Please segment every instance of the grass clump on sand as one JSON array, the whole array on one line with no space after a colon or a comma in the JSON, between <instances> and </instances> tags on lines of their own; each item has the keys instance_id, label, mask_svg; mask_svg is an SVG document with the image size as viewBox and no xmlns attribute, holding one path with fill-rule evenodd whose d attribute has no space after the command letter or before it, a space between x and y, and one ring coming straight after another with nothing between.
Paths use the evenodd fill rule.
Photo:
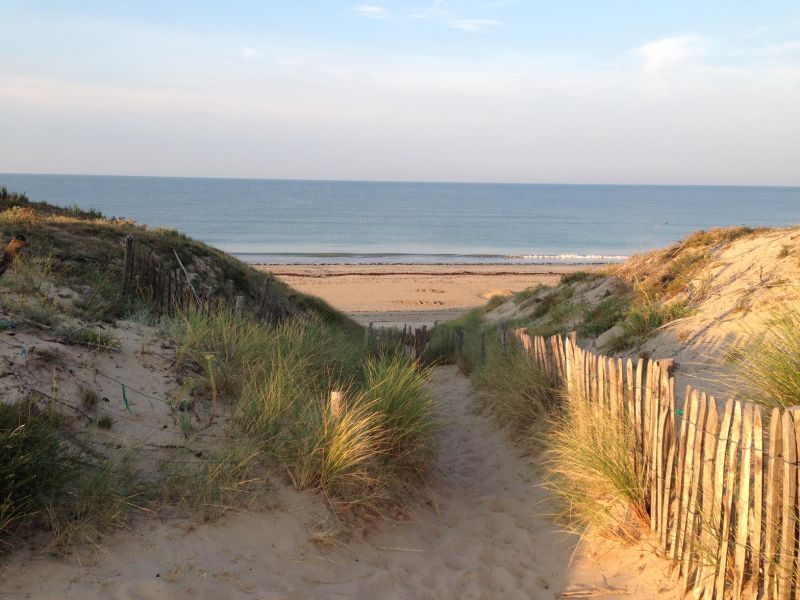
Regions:
<instances>
[{"instance_id":1,"label":"grass clump on sand","mask_svg":"<svg viewBox=\"0 0 800 600\"><path fill-rule=\"evenodd\" d=\"M293 319L274 325L245 318L238 321L229 311L221 309L209 314L193 309L178 317L175 328L179 360L184 366L206 376L212 396L227 404L232 416L229 437L234 446L244 442L252 448L247 461L250 466L276 466L286 473L298 489L320 490L335 508L345 511L356 507L371 512L387 505L402 503L404 495L427 473L435 424L431 398L425 385L429 373L398 353L380 359L363 354L360 339L317 318ZM338 406L331 403L331 391L342 392Z\"/></svg>"},{"instance_id":2,"label":"grass clump on sand","mask_svg":"<svg viewBox=\"0 0 800 600\"><path fill-rule=\"evenodd\" d=\"M57 432L47 417L32 413L32 405L25 403L12 405L0 403L0 535L8 533L15 527L29 521L46 507L48 499L61 489L68 479L69 473L65 454L58 441Z\"/></svg>"},{"instance_id":3,"label":"grass clump on sand","mask_svg":"<svg viewBox=\"0 0 800 600\"><path fill-rule=\"evenodd\" d=\"M733 366L733 378L726 376L733 393L746 399L768 407L791 407L800 405L800 310L793 308L769 320L761 333L740 344L733 346L726 350L724 358Z\"/></svg>"},{"instance_id":4,"label":"grass clump on sand","mask_svg":"<svg viewBox=\"0 0 800 600\"><path fill-rule=\"evenodd\" d=\"M611 342L610 347L611 352L617 352L640 346L655 330L677 319L686 317L692 314L692 310L683 302L677 300L667 304L656 300L645 299L633 302L627 309L621 322L623 333Z\"/></svg>"},{"instance_id":5,"label":"grass clump on sand","mask_svg":"<svg viewBox=\"0 0 800 600\"><path fill-rule=\"evenodd\" d=\"M576 394L565 397L560 410L555 413L545 436L546 452L547 486L562 503L561 519L569 527L582 535L593 533L626 541L638 538L641 532L647 529L648 517L645 494L646 474L636 458L636 434L632 423L608 412L596 410L596 404Z\"/></svg>"},{"instance_id":6,"label":"grass clump on sand","mask_svg":"<svg viewBox=\"0 0 800 600\"><path fill-rule=\"evenodd\" d=\"M525 445L534 443L547 421L549 414L557 401L557 394L547 374L531 362L521 349L514 344L504 350L494 340L487 352L486 363L476 370L473 380L481 392L479 400L479 408L490 415L502 426L508 429L514 437Z\"/></svg>"},{"instance_id":7,"label":"grass clump on sand","mask_svg":"<svg viewBox=\"0 0 800 600\"><path fill-rule=\"evenodd\" d=\"M598 336L617 324L624 317L630 306L630 299L626 296L609 296L601 301L596 307L586 309L583 321L580 325L577 330L578 335L582 337Z\"/></svg>"},{"instance_id":8,"label":"grass clump on sand","mask_svg":"<svg viewBox=\"0 0 800 600\"><path fill-rule=\"evenodd\" d=\"M566 274L561 277L560 284L571 284L589 282L604 278L604 274L599 272L575 271L575 272Z\"/></svg>"},{"instance_id":9,"label":"grass clump on sand","mask_svg":"<svg viewBox=\"0 0 800 600\"><path fill-rule=\"evenodd\" d=\"M102 531L112 527L124 526L134 496L137 479L135 473L124 467L125 461L106 460L99 463L85 464L62 442L63 435L52 415L38 412L33 403L22 402L17 404L0 404L0 544L13 545L15 539L36 528L49 533L49 547L64 549L84 542L97 543Z\"/></svg>"}]
</instances>

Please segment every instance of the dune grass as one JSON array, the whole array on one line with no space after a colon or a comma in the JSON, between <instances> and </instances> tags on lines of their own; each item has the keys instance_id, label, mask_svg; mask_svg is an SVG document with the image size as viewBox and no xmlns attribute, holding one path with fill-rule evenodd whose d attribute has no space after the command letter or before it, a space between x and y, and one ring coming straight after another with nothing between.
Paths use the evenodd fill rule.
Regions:
<instances>
[{"instance_id":1,"label":"dune grass","mask_svg":"<svg viewBox=\"0 0 800 600\"><path fill-rule=\"evenodd\" d=\"M232 416L227 443L240 444L244 438L254 449L251 462L276 467L287 474L298 489L318 490L342 513L356 508L374 512L386 505L399 505L428 470L435 424L431 399L426 386L429 373L398 352L377 358L364 353L359 339L316 318L290 320L277 325L239 318L222 308L209 314L192 308L176 320L174 334L178 344L177 356L183 366L213 385ZM331 406L331 391L342 392L341 405ZM213 378L208 368L213 362Z\"/></svg>"},{"instance_id":2,"label":"dune grass","mask_svg":"<svg viewBox=\"0 0 800 600\"><path fill-rule=\"evenodd\" d=\"M774 316L768 320L760 333L751 335L741 343L732 346L726 350L724 356L725 360L733 366L733 376L728 375L724 376L724 382L736 396L772 408L778 408L800 406L800 308L788 308L779 316Z\"/></svg>"},{"instance_id":3,"label":"dune grass","mask_svg":"<svg viewBox=\"0 0 800 600\"><path fill-rule=\"evenodd\" d=\"M102 532L114 527L123 527L137 495L138 476L130 466L130 461L119 458L87 463L64 443L64 434L52 414L40 412L32 401L14 404L0 404L0 545L12 546L22 537L29 537L32 530L44 531L49 538L46 543L52 549L68 549L79 543L97 544Z\"/></svg>"},{"instance_id":4,"label":"dune grass","mask_svg":"<svg viewBox=\"0 0 800 600\"><path fill-rule=\"evenodd\" d=\"M560 501L563 508L559 516L564 524L581 535L596 534L625 541L637 539L642 532L647 530L648 518L645 494L646 474L636 458L636 435L633 425L623 417L611 416L609 412L597 410L597 405L578 394L565 395L559 411L554 412L545 436L546 451L544 464L547 472L547 486Z\"/></svg>"},{"instance_id":5,"label":"dune grass","mask_svg":"<svg viewBox=\"0 0 800 600\"><path fill-rule=\"evenodd\" d=\"M535 446L541 432L545 429L551 412L554 408L557 401L557 391L553 387L546 373L532 363L524 353L515 343L504 350L493 338L487 351L486 362L475 370L473 380L481 392L477 406L484 412L492 416L495 421L510 432L516 440L527 446Z\"/></svg>"}]
</instances>

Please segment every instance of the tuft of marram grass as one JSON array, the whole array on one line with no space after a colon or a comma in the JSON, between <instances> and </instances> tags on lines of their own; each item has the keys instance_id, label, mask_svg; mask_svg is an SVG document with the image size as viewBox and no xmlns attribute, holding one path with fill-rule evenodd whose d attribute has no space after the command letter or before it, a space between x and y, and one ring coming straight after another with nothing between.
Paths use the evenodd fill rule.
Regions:
<instances>
[{"instance_id":1,"label":"tuft of marram grass","mask_svg":"<svg viewBox=\"0 0 800 600\"><path fill-rule=\"evenodd\" d=\"M474 380L481 392L478 407L490 415L502 426L508 429L514 437L525 445L535 445L539 433L546 425L549 414L558 400L557 395L546 373L530 361L523 351L514 345L504 350L493 339L487 352L486 363L476 371Z\"/></svg>"},{"instance_id":2,"label":"tuft of marram grass","mask_svg":"<svg viewBox=\"0 0 800 600\"><path fill-rule=\"evenodd\" d=\"M625 541L637 539L647 527L648 522L645 492L646 474L636 458L636 435L632 422L598 409L596 403L576 393L564 397L563 410L554 414L545 437L546 448L545 461L547 476L546 485L562 503L563 509L559 516L565 525L581 535L596 534Z\"/></svg>"},{"instance_id":3,"label":"tuft of marram grass","mask_svg":"<svg viewBox=\"0 0 800 600\"><path fill-rule=\"evenodd\" d=\"M385 462L394 468L400 470L410 479L417 480L426 474L433 454L433 440L438 424L434 409L433 399L427 385L430 379L429 369L416 368L412 360L398 355L379 359L369 358L364 366L366 394L374 403L374 408L379 415L382 430L386 432L385 448L388 458Z\"/></svg>"},{"instance_id":4,"label":"tuft of marram grass","mask_svg":"<svg viewBox=\"0 0 800 600\"><path fill-rule=\"evenodd\" d=\"M771 408L800 406L800 308L787 308L783 315L771 318L760 333L751 336L742 343L729 347L724 354L724 360L732 365L733 376L726 376L725 380L731 391L737 396Z\"/></svg>"}]
</instances>

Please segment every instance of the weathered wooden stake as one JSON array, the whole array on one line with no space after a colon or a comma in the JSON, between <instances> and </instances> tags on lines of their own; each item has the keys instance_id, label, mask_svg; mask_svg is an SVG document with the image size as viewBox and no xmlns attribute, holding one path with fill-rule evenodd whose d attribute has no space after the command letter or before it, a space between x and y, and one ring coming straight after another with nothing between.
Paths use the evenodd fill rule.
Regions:
<instances>
[{"instance_id":1,"label":"weathered wooden stake","mask_svg":"<svg viewBox=\"0 0 800 600\"><path fill-rule=\"evenodd\" d=\"M125 253L124 262L123 285L123 292L127 295L133 291L132 287L134 268L134 239L133 235L128 235L125 240Z\"/></svg>"},{"instance_id":2,"label":"weathered wooden stake","mask_svg":"<svg viewBox=\"0 0 800 600\"><path fill-rule=\"evenodd\" d=\"M333 417L338 419L341 415L343 406L342 397L342 391L331 391L330 398L330 407L331 413Z\"/></svg>"},{"instance_id":3,"label":"weathered wooden stake","mask_svg":"<svg viewBox=\"0 0 800 600\"><path fill-rule=\"evenodd\" d=\"M234 310L236 319L241 320L243 315L244 297L245 296L239 295L235 297L235 306Z\"/></svg>"}]
</instances>

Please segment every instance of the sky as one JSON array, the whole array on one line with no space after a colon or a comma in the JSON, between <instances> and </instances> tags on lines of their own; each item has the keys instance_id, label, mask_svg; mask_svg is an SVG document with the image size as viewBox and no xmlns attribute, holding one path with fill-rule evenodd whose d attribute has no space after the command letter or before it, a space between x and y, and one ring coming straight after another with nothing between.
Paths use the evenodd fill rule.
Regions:
<instances>
[{"instance_id":1,"label":"sky","mask_svg":"<svg viewBox=\"0 0 800 600\"><path fill-rule=\"evenodd\" d=\"M420 0L313 1L307 0L150 1L4 0L0 4L0 172L320 179L574 183L800 185L800 1L670 0Z\"/></svg>"}]
</instances>

